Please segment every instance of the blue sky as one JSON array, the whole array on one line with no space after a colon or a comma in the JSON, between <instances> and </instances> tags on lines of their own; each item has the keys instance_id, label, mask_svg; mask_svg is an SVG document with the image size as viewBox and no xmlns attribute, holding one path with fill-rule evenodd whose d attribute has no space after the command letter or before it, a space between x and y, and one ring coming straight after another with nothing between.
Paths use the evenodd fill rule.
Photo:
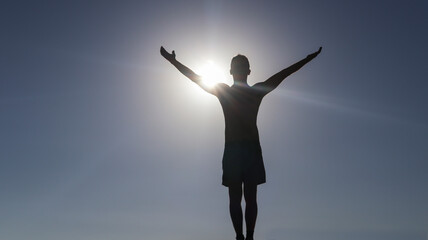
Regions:
<instances>
[{"instance_id":1,"label":"blue sky","mask_svg":"<svg viewBox=\"0 0 428 240\"><path fill-rule=\"evenodd\" d=\"M426 239L428 232L428 147L428 85L427 80L428 5L425 1L221 1L4 1L1 5L0 88L0 239L24 239L154 239L233 239L234 235L228 212L227 189L221 186L221 159L224 141L224 126L221 108L217 100L196 87L161 57L158 50L161 45L176 51L177 59L195 70L210 59L227 72L232 57L239 53L249 57L251 68L250 85L263 80L323 46L323 52L264 99L260 109L258 122L268 181L259 187L259 213L255 237L262 240L339 239Z\"/></svg>"}]
</instances>

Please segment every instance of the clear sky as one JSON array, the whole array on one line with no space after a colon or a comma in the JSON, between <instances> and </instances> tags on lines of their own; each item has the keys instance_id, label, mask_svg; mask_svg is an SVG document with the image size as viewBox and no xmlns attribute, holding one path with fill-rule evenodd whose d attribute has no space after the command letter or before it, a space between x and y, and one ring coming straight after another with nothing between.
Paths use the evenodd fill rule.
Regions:
<instances>
[{"instance_id":1,"label":"clear sky","mask_svg":"<svg viewBox=\"0 0 428 240\"><path fill-rule=\"evenodd\" d=\"M249 58L251 66L250 84L262 81L323 46L323 53L287 79L262 101L258 121L267 175L267 183L259 187L259 214L255 236L259 240L358 240L425 240L428 236L428 61L428 1L147 1L2 1L0 10L0 239L69 240L164 239L185 240L193 239L220 240L233 239L234 234L228 211L227 189L221 185L221 162L224 140L224 126L221 108L216 98L205 93L183 76L159 55L160 45L176 51L177 59L195 70L211 60L227 73L231 58L240 52Z\"/></svg>"}]
</instances>

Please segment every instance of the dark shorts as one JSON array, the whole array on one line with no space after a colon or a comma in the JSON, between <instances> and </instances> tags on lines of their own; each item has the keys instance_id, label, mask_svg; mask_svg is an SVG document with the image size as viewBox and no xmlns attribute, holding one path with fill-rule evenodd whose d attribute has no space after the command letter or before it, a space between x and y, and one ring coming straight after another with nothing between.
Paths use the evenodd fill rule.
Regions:
<instances>
[{"instance_id":1,"label":"dark shorts","mask_svg":"<svg viewBox=\"0 0 428 240\"><path fill-rule=\"evenodd\" d=\"M265 170L263 160L262 153L259 141L241 141L237 142L226 142L224 152L222 163L223 173L222 181L222 185L227 186L235 185L244 183L245 184L253 184L258 185L266 182Z\"/></svg>"}]
</instances>

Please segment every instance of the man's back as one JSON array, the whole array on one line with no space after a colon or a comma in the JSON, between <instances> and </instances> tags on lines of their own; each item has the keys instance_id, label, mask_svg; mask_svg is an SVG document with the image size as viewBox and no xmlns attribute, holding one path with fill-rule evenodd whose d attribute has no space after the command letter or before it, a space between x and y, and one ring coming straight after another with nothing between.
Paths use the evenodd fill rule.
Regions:
<instances>
[{"instance_id":1,"label":"man's back","mask_svg":"<svg viewBox=\"0 0 428 240\"><path fill-rule=\"evenodd\" d=\"M223 110L225 121L225 138L226 142L247 141L259 141L259 136L257 126L257 116L260 104L264 95L259 92L253 87L246 85L235 85L230 86L224 85L218 89L217 96L221 104Z\"/></svg>"}]
</instances>

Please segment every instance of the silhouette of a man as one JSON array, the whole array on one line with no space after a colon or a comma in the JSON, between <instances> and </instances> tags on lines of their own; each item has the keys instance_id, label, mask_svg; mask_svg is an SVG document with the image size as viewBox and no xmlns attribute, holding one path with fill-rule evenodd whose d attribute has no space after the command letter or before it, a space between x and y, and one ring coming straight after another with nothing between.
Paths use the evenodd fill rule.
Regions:
<instances>
[{"instance_id":1,"label":"silhouette of a man","mask_svg":"<svg viewBox=\"0 0 428 240\"><path fill-rule=\"evenodd\" d=\"M201 77L178 61L177 62L175 52L169 53L161 46L160 53L183 74L198 85L207 92L216 96L219 100L223 110L225 121L225 145L222 163L223 170L222 185L229 187L229 198L230 200L229 209L237 240L244 240L243 229L243 216L241 207L242 191L243 191L246 204L245 210L246 236L245 240L253 240L253 236L257 214L257 203L256 198L258 185L266 182L265 171L259 139L258 129L256 124L258 111L261 102L264 96L276 88L286 77L295 72L318 55L322 48L289 67L282 70L263 82L260 82L252 86L247 85L247 77L251 73L248 59L242 55L237 55L232 59L230 73L233 77L234 83L231 87L221 82L213 87L209 87L204 84Z\"/></svg>"}]
</instances>

